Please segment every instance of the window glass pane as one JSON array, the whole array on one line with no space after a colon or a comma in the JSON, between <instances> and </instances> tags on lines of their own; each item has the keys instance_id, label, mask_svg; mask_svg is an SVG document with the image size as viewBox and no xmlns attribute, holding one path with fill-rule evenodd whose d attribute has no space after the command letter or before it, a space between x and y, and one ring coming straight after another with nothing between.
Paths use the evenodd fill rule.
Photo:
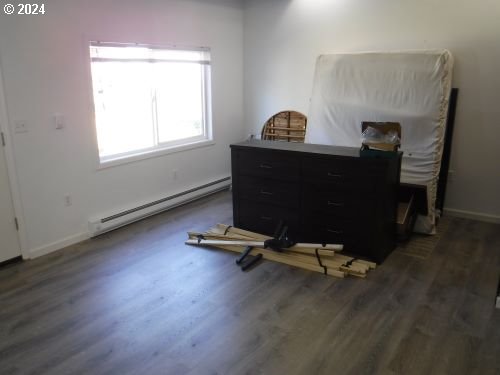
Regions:
<instances>
[{"instance_id":1,"label":"window glass pane","mask_svg":"<svg viewBox=\"0 0 500 375\"><path fill-rule=\"evenodd\" d=\"M175 141L181 139L204 135L203 108L203 66L195 63L185 63L163 62L154 64L155 86L156 86L158 138L161 143Z\"/></svg>"},{"instance_id":2,"label":"window glass pane","mask_svg":"<svg viewBox=\"0 0 500 375\"><path fill-rule=\"evenodd\" d=\"M100 160L106 162L127 157L132 157L156 150L163 150L210 139L211 132L205 95L210 92L209 87L210 81L209 76L210 50L202 48L189 50L171 49L133 44L119 44L91 42L89 47L95 109L95 118Z\"/></svg>"},{"instance_id":3,"label":"window glass pane","mask_svg":"<svg viewBox=\"0 0 500 375\"><path fill-rule=\"evenodd\" d=\"M121 62L92 62L92 71L96 124L100 158L104 157L138 150L153 147L155 143L152 114L152 92L149 73L149 63Z\"/></svg>"}]
</instances>

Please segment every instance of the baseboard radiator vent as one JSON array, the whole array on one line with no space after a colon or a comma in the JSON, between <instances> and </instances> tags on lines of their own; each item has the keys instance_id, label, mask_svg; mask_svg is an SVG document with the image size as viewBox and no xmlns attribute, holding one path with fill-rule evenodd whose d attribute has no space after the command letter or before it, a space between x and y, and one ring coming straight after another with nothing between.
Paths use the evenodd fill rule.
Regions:
<instances>
[{"instance_id":1,"label":"baseboard radiator vent","mask_svg":"<svg viewBox=\"0 0 500 375\"><path fill-rule=\"evenodd\" d=\"M89 233L90 237L94 237L142 219L181 205L203 197L229 188L231 183L231 177L226 177L179 193L169 196L132 208L101 218L93 218L88 221Z\"/></svg>"}]
</instances>

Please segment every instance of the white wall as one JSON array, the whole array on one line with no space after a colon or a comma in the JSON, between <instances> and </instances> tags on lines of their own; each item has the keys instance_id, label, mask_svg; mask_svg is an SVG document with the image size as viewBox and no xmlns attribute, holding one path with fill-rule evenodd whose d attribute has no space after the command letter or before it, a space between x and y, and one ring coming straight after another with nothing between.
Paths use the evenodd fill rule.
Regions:
<instances>
[{"instance_id":1,"label":"white wall","mask_svg":"<svg viewBox=\"0 0 500 375\"><path fill-rule=\"evenodd\" d=\"M82 239L87 232L87 219L98 214L132 206L137 202L145 202L228 176L230 172L230 159L229 144L243 137L242 57L243 25L242 7L239 1L221 0L134 1L94 0L45 0L45 15L32 16L0 15L0 65L3 71L5 92L11 135L14 141L16 170L18 176L25 228L25 253L42 251ZM208 46L212 51L212 92L215 145L168 155L101 170L97 169L98 154L93 122L87 40L122 42L135 42L167 45ZM52 116L56 111L65 115L66 127L63 131L54 129ZM15 135L11 128L16 120L26 120L29 132ZM67 208L63 197L70 194L74 204ZM173 178L172 169L178 170L177 180Z\"/></svg>"},{"instance_id":2,"label":"white wall","mask_svg":"<svg viewBox=\"0 0 500 375\"><path fill-rule=\"evenodd\" d=\"M500 166L500 107L498 97L500 90L500 6L499 0L451 0L399 1L394 0L246 0L244 12L244 67L245 122L249 133L259 133L262 125L271 115L281 110L294 109L307 114L316 57L321 54L352 51L397 50L447 48L455 56L454 87L460 88L452 157L453 180L448 185L446 207L460 214L479 215L486 219L500 221Z\"/></svg>"}]
</instances>

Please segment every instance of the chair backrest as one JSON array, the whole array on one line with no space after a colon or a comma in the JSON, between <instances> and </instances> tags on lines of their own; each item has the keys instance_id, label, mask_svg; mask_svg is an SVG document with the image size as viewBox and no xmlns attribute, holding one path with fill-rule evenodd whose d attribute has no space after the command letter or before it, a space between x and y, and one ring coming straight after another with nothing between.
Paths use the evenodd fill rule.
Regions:
<instances>
[{"instance_id":1,"label":"chair backrest","mask_svg":"<svg viewBox=\"0 0 500 375\"><path fill-rule=\"evenodd\" d=\"M274 115L268 120L267 120L262 129L261 138L265 140L270 140L294 142L304 142L307 125L307 117L302 113L295 111L283 111Z\"/></svg>"}]
</instances>

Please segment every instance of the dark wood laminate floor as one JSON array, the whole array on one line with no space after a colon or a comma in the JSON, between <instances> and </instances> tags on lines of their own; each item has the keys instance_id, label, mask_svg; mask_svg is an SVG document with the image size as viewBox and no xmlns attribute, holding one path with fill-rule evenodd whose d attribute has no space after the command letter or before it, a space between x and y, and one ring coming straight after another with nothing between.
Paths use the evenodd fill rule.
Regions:
<instances>
[{"instance_id":1,"label":"dark wood laminate floor","mask_svg":"<svg viewBox=\"0 0 500 375\"><path fill-rule=\"evenodd\" d=\"M231 222L230 193L224 192L41 258L0 268L0 374L346 374L500 374L500 311L493 308L500 269L500 226L454 218L433 254L425 261L395 252L365 280L350 278L342 280L265 261L249 273L243 273L234 265L235 255L227 252L189 247L183 244L188 229L206 229L215 222Z\"/></svg>"}]
</instances>

